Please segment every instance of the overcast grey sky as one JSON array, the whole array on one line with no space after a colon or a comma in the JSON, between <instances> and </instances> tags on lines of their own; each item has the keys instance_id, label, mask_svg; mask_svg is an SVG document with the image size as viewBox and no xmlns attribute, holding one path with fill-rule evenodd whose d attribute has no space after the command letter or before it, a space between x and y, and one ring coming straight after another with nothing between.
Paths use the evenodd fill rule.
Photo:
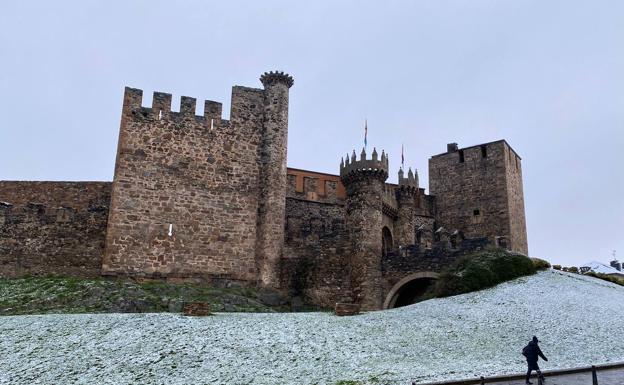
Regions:
<instances>
[{"instance_id":1,"label":"overcast grey sky","mask_svg":"<svg viewBox=\"0 0 624 385\"><path fill-rule=\"evenodd\" d=\"M266 70L281 69L293 75L296 83L291 90L288 165L295 167L337 174L341 155L362 147L364 118L368 119L370 145L390 152L391 181L395 180L402 142L405 146L406 164L419 169L421 184L427 187L427 163L429 156L445 151L446 143L457 141L461 147L505 138L522 157L530 254L568 265L595 260L608 261L614 248L624 260L624 44L624 1L431 0L427 1L186 1L149 1L2 1L0 9L0 180L112 180L123 92L126 85L143 89L149 106L153 90L174 93L174 109L178 109L180 95L222 101L227 118L232 85L262 87L257 77Z\"/></svg>"}]
</instances>

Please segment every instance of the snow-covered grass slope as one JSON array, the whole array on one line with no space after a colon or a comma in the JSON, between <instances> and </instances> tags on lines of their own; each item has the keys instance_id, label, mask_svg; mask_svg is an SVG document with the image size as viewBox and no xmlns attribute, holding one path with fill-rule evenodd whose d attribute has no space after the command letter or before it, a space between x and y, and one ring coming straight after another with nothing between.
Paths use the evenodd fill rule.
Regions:
<instances>
[{"instance_id":1,"label":"snow-covered grass slope","mask_svg":"<svg viewBox=\"0 0 624 385\"><path fill-rule=\"evenodd\" d=\"M223 314L202 318L191 318L170 314L118 314L18 316L0 317L0 383L25 384L294 384L333 384L348 380L381 384L401 384L519 372L524 370L522 348L533 335L540 337L542 349L550 360L542 368L551 369L624 360L624 339L620 337L624 326L624 288L601 280L565 273L547 271L499 285L491 289L449 298L426 301L407 307L353 317L336 317L327 313L254 314L247 313Z\"/></svg>"}]
</instances>

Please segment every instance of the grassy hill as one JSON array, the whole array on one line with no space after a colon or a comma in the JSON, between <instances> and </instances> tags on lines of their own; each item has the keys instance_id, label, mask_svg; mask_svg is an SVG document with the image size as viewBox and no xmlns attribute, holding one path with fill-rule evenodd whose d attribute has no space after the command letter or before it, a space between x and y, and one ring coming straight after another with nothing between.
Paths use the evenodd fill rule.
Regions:
<instances>
[{"instance_id":1,"label":"grassy hill","mask_svg":"<svg viewBox=\"0 0 624 385\"><path fill-rule=\"evenodd\" d=\"M55 277L31 277L19 279L0 279L0 315L40 314L53 313L135 313L158 312L180 312L184 302L201 301L210 302L213 311L224 312L265 312L299 310L319 310L311 307L306 307L300 300L287 300L273 293L261 292L248 288L213 288L192 283L174 284L162 281L138 282L127 279L86 279ZM484 289L521 276L534 274L536 269L532 260L524 256L500 250L484 250L460 258L441 273L440 278L427 294L426 298L450 296Z\"/></svg>"},{"instance_id":2,"label":"grassy hill","mask_svg":"<svg viewBox=\"0 0 624 385\"><path fill-rule=\"evenodd\" d=\"M399 385L522 372L526 365L521 349L533 335L539 336L541 348L550 361L541 364L543 369L555 369L620 361L624 360L624 344L619 336L624 327L624 287L590 277L550 270L512 280L488 289L449 297L434 299L395 309L352 317L339 317L323 312L295 313L220 313L210 317L186 317L172 313L144 314L55 314L0 317L0 350L9 353L0 355L0 368L12 368L4 372L6 383L52 383L169 384L173 385L213 383L270 385L277 384L332 384ZM4 375L0 369L0 384Z\"/></svg>"},{"instance_id":3,"label":"grassy hill","mask_svg":"<svg viewBox=\"0 0 624 385\"><path fill-rule=\"evenodd\" d=\"M0 279L0 315L38 314L53 313L114 313L137 312L180 312L184 302L197 301L206 301L210 303L213 311L236 312L262 312L285 311L291 309L282 301L271 301L270 306L260 292L247 288L213 288L195 284L174 284L163 282L138 282L127 280L85 279L52 277L48 278L31 277L18 279Z\"/></svg>"}]
</instances>

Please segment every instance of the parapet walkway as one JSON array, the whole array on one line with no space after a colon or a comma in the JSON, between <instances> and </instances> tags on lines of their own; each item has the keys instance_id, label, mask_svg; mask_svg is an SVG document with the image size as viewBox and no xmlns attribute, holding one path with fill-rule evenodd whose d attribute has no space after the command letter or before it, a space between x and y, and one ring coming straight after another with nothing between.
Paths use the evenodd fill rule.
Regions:
<instances>
[{"instance_id":1,"label":"parapet walkway","mask_svg":"<svg viewBox=\"0 0 624 385\"><path fill-rule=\"evenodd\" d=\"M592 370L591 366L559 370L545 371L545 385L593 385ZM484 382L478 379L467 379L463 380L439 382L421 385L478 385L483 383L489 385L525 385L524 374L515 374L517 375L499 376L484 379ZM624 385L624 362L596 366L597 378L597 385ZM534 373L530 381L535 385L539 382Z\"/></svg>"},{"instance_id":2,"label":"parapet walkway","mask_svg":"<svg viewBox=\"0 0 624 385\"><path fill-rule=\"evenodd\" d=\"M592 376L591 371L578 373L557 375L557 374L546 375L545 385L592 385ZM614 369L607 369L597 370L597 375L598 385L624 385L624 368L616 368ZM525 383L523 378L518 380L511 380L495 382L490 382L486 381L485 383L489 385L524 385ZM531 382L535 385L538 383L536 378L532 378Z\"/></svg>"}]
</instances>

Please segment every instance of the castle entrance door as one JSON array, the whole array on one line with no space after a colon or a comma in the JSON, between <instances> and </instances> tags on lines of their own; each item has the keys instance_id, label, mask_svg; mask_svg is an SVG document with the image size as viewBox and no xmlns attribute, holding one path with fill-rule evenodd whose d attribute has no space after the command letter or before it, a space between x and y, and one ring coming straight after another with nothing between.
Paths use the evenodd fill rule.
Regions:
<instances>
[{"instance_id":1,"label":"castle entrance door","mask_svg":"<svg viewBox=\"0 0 624 385\"><path fill-rule=\"evenodd\" d=\"M427 290L438 279L438 274L434 272L418 272L407 276L395 284L386 297L384 302L383 309L389 309L413 304L420 301Z\"/></svg>"}]
</instances>

